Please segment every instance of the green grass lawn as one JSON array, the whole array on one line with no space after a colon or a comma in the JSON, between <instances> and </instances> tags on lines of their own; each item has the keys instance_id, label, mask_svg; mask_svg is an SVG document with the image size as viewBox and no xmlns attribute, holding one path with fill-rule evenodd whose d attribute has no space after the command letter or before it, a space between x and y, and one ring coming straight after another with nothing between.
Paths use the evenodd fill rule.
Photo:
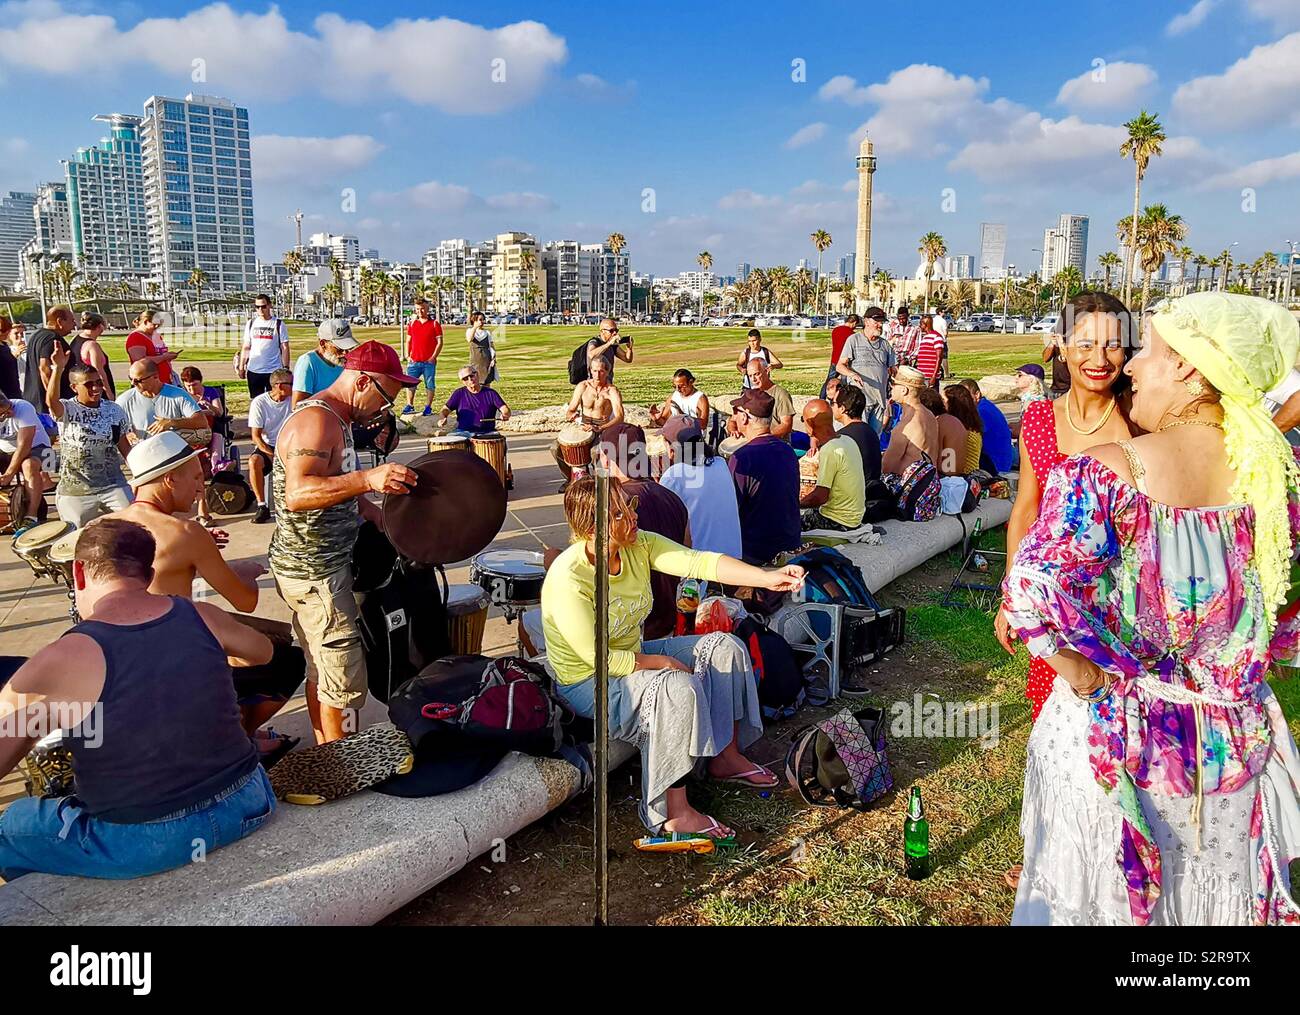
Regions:
<instances>
[{"instance_id":1,"label":"green grass lawn","mask_svg":"<svg viewBox=\"0 0 1300 1015\"><path fill-rule=\"evenodd\" d=\"M715 398L738 392L741 380L734 363L745 343L745 329L703 328L629 325L625 331L634 337L635 360L632 366L619 362L615 377L626 401L639 405L662 400L670 392L672 371L685 366L696 375L698 387ZM501 380L497 387L512 409L521 410L567 402L573 391L567 380L567 361L575 347L595 333L594 327L538 326L498 326L494 329ZM957 376L977 376L1008 372L1030 359L1037 360L1041 341L1027 336L954 335L950 341L950 367ZM830 332L813 330L802 334L773 330L765 333L765 342L786 364L774 377L794 394L812 395L819 390L829 362ZM235 375L230 361L236 347L233 343L223 348L193 346L176 362L180 367L190 362L202 368L207 380L230 381ZM468 358L462 327L448 327L440 363L437 405L456 386L456 371ZM293 358L315 347L315 327L307 324L289 326ZM355 328L359 340L375 339L397 346L399 329L392 327ZM125 363L124 336L106 336L101 342L114 364ZM248 400L241 384L229 385L231 410L243 414ZM168 341L171 348L184 348L184 341ZM125 366L114 371L125 378Z\"/></svg>"}]
</instances>

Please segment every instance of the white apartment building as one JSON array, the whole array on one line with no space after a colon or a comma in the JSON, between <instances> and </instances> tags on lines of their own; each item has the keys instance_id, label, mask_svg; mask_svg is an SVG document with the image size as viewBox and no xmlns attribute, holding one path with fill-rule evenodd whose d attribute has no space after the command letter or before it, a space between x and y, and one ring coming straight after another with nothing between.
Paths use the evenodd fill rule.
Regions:
<instances>
[{"instance_id":1,"label":"white apartment building","mask_svg":"<svg viewBox=\"0 0 1300 1015\"><path fill-rule=\"evenodd\" d=\"M526 312L529 288L535 286L545 295L538 245L535 237L521 232L508 232L497 235L492 260L492 295L487 307L494 313Z\"/></svg>"},{"instance_id":2,"label":"white apartment building","mask_svg":"<svg viewBox=\"0 0 1300 1015\"><path fill-rule=\"evenodd\" d=\"M23 275L20 256L23 249L35 235L34 207L36 202L36 194L24 192L10 192L0 199L0 285L16 287L22 283Z\"/></svg>"},{"instance_id":3,"label":"white apartment building","mask_svg":"<svg viewBox=\"0 0 1300 1015\"><path fill-rule=\"evenodd\" d=\"M423 257L423 280L427 283L434 275L451 279L454 288L444 298L445 304L462 310L466 310L465 283L468 277L478 278L483 292L482 300L485 305L491 306L492 288L492 260L496 247L495 241L485 241L479 244L471 244L462 238L441 241L438 246L427 251Z\"/></svg>"},{"instance_id":4,"label":"white apartment building","mask_svg":"<svg viewBox=\"0 0 1300 1015\"><path fill-rule=\"evenodd\" d=\"M35 233L21 251L22 289L31 292L39 291L42 272L56 259L73 259L72 235L65 182L59 181L43 184L38 189L33 209Z\"/></svg>"},{"instance_id":5,"label":"white apartment building","mask_svg":"<svg viewBox=\"0 0 1300 1015\"><path fill-rule=\"evenodd\" d=\"M335 257L343 263L349 265L357 264L361 256L358 237L348 234L333 234L325 232L309 235L308 244L316 248L328 248L330 257Z\"/></svg>"},{"instance_id":6,"label":"white apartment building","mask_svg":"<svg viewBox=\"0 0 1300 1015\"><path fill-rule=\"evenodd\" d=\"M92 119L109 124L110 134L95 145L78 149L72 159L64 161L68 208L74 260L82 272L102 278L143 278L150 270L148 229L140 129L142 117L115 113L97 115Z\"/></svg>"},{"instance_id":7,"label":"white apartment building","mask_svg":"<svg viewBox=\"0 0 1300 1015\"><path fill-rule=\"evenodd\" d=\"M253 290L257 283L248 111L225 98L191 94L182 99L154 95L145 102L141 129L149 242L150 271L168 292L188 287L188 280L195 267L207 274L206 291L245 292Z\"/></svg>"},{"instance_id":8,"label":"white apartment building","mask_svg":"<svg viewBox=\"0 0 1300 1015\"><path fill-rule=\"evenodd\" d=\"M1087 244L1089 220L1087 216L1061 214L1057 226L1045 229L1040 273L1043 280L1048 281L1061 271L1072 266L1078 269L1081 277L1086 277Z\"/></svg>"}]
</instances>

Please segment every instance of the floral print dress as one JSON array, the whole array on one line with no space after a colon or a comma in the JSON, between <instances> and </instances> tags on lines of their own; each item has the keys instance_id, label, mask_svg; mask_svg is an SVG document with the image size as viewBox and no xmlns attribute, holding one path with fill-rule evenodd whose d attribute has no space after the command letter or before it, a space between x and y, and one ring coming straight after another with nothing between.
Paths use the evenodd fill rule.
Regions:
<instances>
[{"instance_id":1,"label":"floral print dress","mask_svg":"<svg viewBox=\"0 0 1300 1015\"><path fill-rule=\"evenodd\" d=\"M1105 669L1115 680L1110 696L1096 704L1084 703L1059 679L1030 736L1022 821L1026 859L1013 923L1298 924L1300 916L1286 866L1300 851L1300 757L1266 677L1274 664L1295 666L1300 630L1295 605L1286 607L1270 633L1253 552L1253 509L1245 504L1206 508L1175 508L1153 500L1094 458L1078 455L1053 469L1043 495L1040 518L1024 539L1003 589L1011 624L1036 658L1071 648ZM1293 489L1290 507L1293 534L1300 535L1300 504Z\"/></svg>"}]
</instances>

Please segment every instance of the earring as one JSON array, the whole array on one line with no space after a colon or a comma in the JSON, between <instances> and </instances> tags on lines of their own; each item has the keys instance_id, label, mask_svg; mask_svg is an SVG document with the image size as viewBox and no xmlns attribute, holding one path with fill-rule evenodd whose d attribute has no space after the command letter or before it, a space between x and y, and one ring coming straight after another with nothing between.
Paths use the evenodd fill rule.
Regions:
<instances>
[{"instance_id":1,"label":"earring","mask_svg":"<svg viewBox=\"0 0 1300 1015\"><path fill-rule=\"evenodd\" d=\"M1204 385L1199 378L1189 378L1183 382L1189 394L1194 398L1202 397L1206 393Z\"/></svg>"}]
</instances>

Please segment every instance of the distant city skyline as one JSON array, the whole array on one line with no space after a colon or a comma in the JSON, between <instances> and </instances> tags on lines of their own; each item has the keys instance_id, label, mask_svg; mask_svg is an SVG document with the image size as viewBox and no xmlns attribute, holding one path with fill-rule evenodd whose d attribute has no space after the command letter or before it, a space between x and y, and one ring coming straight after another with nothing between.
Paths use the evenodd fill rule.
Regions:
<instances>
[{"instance_id":1,"label":"distant city skyline","mask_svg":"<svg viewBox=\"0 0 1300 1015\"><path fill-rule=\"evenodd\" d=\"M1187 243L1200 252L1281 253L1300 230L1300 153L1289 123L1295 84L1300 83L1300 5L1266 0L1221 0L1185 18L1190 1L1144 5L1098 0L1065 40L1048 18L1022 24L1016 60L988 61L1004 40L997 20L967 5L931 5L938 17L920 40L907 9L873 11L872 31L909 44L877 48L864 71L858 42L837 28L843 9L820 0L754 21L747 7L724 0L712 11L745 61L720 60L713 42L678 30L696 8L667 4L656 18L502 0L488 17L480 6L449 4L442 19L402 19L352 2L209 5L160 0L145 11L95 0L10 0L0 32L0 69L11 108L42 111L0 145L0 192L29 194L63 177L59 161L87 144L88 119L99 112L138 114L144 97L194 92L226 96L253 113L255 256L273 263L294 245L293 210L304 212L304 231L354 235L389 258L415 263L444 238L464 237L476 243L506 231L525 231L542 241L624 234L637 270L675 275L708 249L719 266L817 263L809 234L823 228L834 238L821 263L828 274L854 249L857 144L866 133L876 156L871 266L910 276L920 235L938 231L951 252L978 251L975 275L983 269L982 222L1006 225L1002 264L1039 265L1044 229L1066 209L1091 219L1088 275L1102 251L1116 249L1113 224L1132 210L1132 164L1119 156L1123 122L1144 107L1159 114L1169 139L1143 181L1143 203L1163 203L1190 223ZM81 61L50 59L42 39L57 14L61 33L96 58L93 95ZM703 93L717 99L688 124L680 117Z\"/></svg>"}]
</instances>

